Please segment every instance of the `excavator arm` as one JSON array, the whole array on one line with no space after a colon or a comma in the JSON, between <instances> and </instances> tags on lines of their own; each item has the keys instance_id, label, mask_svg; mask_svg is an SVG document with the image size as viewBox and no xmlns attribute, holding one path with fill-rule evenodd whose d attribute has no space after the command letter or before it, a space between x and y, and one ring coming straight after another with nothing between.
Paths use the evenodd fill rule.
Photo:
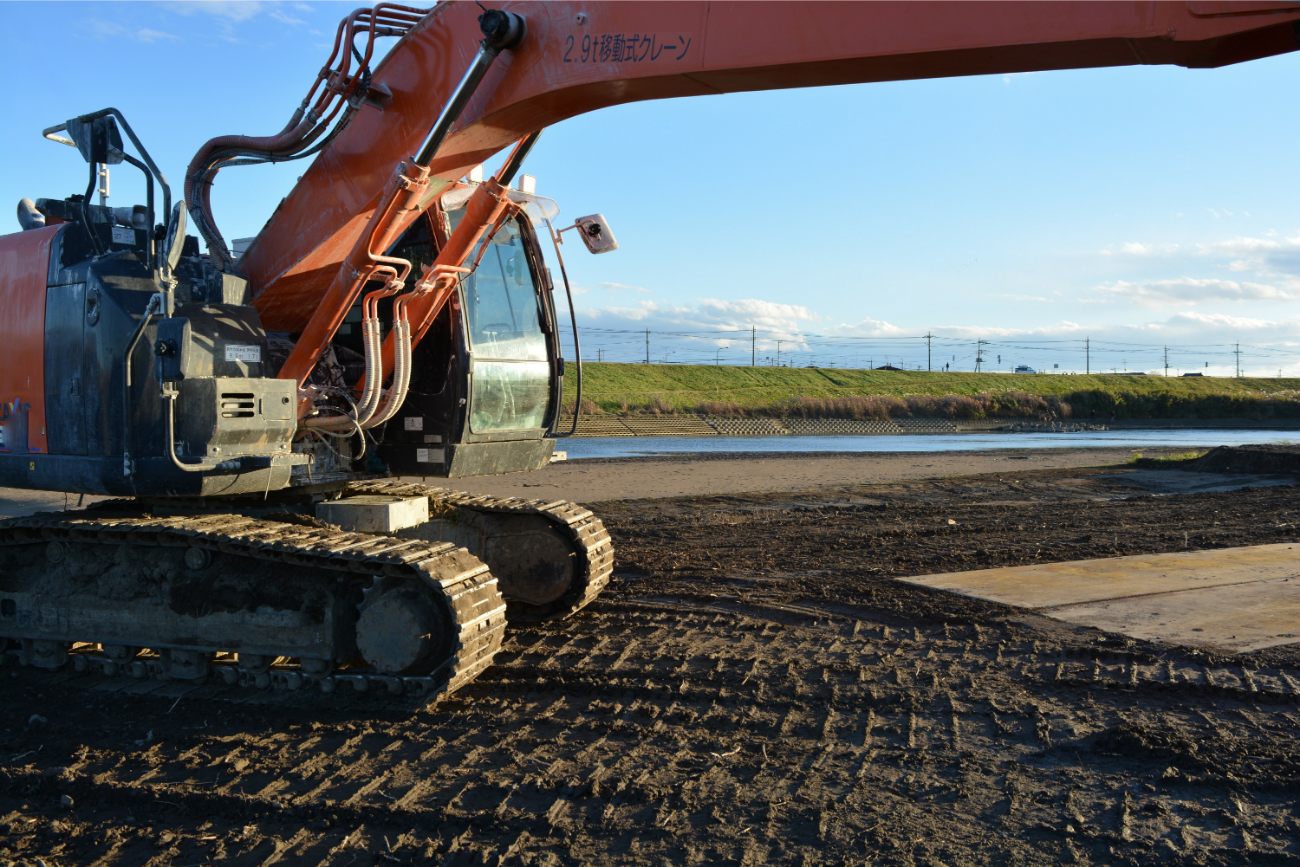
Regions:
<instances>
[{"instance_id":1,"label":"excavator arm","mask_svg":"<svg viewBox=\"0 0 1300 867\"><path fill-rule=\"evenodd\" d=\"M1199 2L658 3L506 3L503 8L526 21L526 35L487 72L429 161L422 193L386 228L395 237L453 183L500 151L551 124L608 106L645 100L812 86L1076 68L1168 63L1195 69L1217 67L1297 50L1300 3L1286 2ZM380 98L362 103L349 126L323 148L238 264L253 286L255 304L269 329L300 332L341 318L341 295L321 304L369 223L399 165L418 152L480 49L480 5L454 0L437 5L415 23L373 71L369 86ZM500 211L484 205L481 216L494 221ZM315 328L317 341L331 329Z\"/></svg>"}]
</instances>

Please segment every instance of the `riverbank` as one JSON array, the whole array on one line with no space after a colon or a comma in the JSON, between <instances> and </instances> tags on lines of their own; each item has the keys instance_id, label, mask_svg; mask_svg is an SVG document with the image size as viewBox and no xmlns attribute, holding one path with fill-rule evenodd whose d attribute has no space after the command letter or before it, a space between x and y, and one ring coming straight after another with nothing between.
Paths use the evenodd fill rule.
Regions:
<instances>
[{"instance_id":1,"label":"riverbank","mask_svg":"<svg viewBox=\"0 0 1300 867\"><path fill-rule=\"evenodd\" d=\"M1064 375L861 370L726 366L587 363L583 365L583 414L627 417L701 413L726 417L869 417L897 419L913 416L936 415L949 418L1032 417L1044 411L1066 412L1075 419L1115 414L1118 419L1300 418L1300 378L1269 378L1171 377L1122 374ZM565 380L565 405L572 408L576 395L576 376Z\"/></svg>"},{"instance_id":2,"label":"riverbank","mask_svg":"<svg viewBox=\"0 0 1300 867\"><path fill-rule=\"evenodd\" d=\"M903 418L869 419L732 417L687 413L653 415L585 415L579 417L574 437L653 437L834 436L839 435L862 436L921 435L1004 432L1009 433L1040 433L1121 430L1300 430L1300 419L1280 418L1261 420L1247 418L1203 419L1170 418L1097 420L1082 418L1042 421L1035 419L993 419ZM560 433L568 433L572 419L559 423Z\"/></svg>"}]
</instances>

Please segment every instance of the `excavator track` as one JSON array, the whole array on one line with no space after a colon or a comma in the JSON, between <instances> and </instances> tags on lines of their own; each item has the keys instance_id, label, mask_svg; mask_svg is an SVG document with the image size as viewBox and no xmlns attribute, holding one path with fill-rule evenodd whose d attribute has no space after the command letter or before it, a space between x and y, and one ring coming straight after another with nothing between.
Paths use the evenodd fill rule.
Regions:
<instances>
[{"instance_id":1,"label":"excavator track","mask_svg":"<svg viewBox=\"0 0 1300 867\"><path fill-rule=\"evenodd\" d=\"M614 553L612 541L601 520L588 509L569 501L551 501L477 495L442 488L390 480L353 484L347 493L409 497L427 496L430 501L430 515L444 515L466 512L520 519L535 517L544 519L567 544L573 562L570 586L558 600L540 604L532 604L508 598L510 620L530 622L565 619L574 615L597 597L609 581L613 571ZM510 564L494 562L491 553L474 551L500 577Z\"/></svg>"},{"instance_id":2,"label":"excavator track","mask_svg":"<svg viewBox=\"0 0 1300 867\"><path fill-rule=\"evenodd\" d=\"M44 669L67 667L100 675L142 678L157 676L196 685L211 681L295 690L316 682L327 693L346 683L358 691L419 694L422 701L435 701L472 681L491 663L503 640L506 605L488 568L468 551L447 543L432 543L222 513L174 517L99 515L96 511L39 515L0 521L0 636L21 641L21 661ZM442 613L442 644L423 671L388 673L358 665L334 671L334 662L354 657L355 643L322 639L320 623L300 623L306 615L266 609L286 602L274 595L275 578L238 600L248 642L270 633L290 643L298 636L330 645L323 661L303 655L298 664L280 664L294 652L284 647L279 655L237 653L248 648L237 640L223 647L216 630L203 631L221 613L208 610L218 602L206 601L196 617L178 607L179 590L194 565L210 568L215 557L219 584L269 568L289 582L300 576L335 590L336 620L356 617L357 601L385 586L400 587L407 597L422 591ZM146 583L111 599L106 578L134 568ZM140 634L131 604L148 611L147 621L171 632L151 637ZM200 672L183 670L184 654L204 657ZM178 642L177 623L190 627L193 634ZM217 586L213 601L230 596L230 586ZM90 565L79 579L70 564ZM108 651L129 645L130 655ZM244 667L246 657L262 664ZM157 652L136 655L141 647Z\"/></svg>"}]
</instances>

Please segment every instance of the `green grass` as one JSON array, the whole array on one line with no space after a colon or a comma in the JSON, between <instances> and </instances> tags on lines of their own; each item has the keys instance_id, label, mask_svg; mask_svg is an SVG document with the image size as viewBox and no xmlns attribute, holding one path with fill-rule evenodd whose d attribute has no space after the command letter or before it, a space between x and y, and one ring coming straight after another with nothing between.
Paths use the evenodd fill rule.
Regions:
<instances>
[{"instance_id":1,"label":"green grass","mask_svg":"<svg viewBox=\"0 0 1300 867\"><path fill-rule=\"evenodd\" d=\"M1300 418L1300 378L1197 378L1103 375L1021 375L986 373L940 373L829 369L588 363L584 365L584 410L608 413L684 413L706 411L710 404L729 405L742 414L777 414L786 403L801 397L822 400L872 396L905 400L925 396L983 397L985 402L1016 391L1066 403L1073 418L1109 418L1112 412L1119 418ZM571 405L574 397L574 377L566 377L565 402Z\"/></svg>"},{"instance_id":2,"label":"green grass","mask_svg":"<svg viewBox=\"0 0 1300 867\"><path fill-rule=\"evenodd\" d=\"M1197 459L1205 455L1205 450L1177 453L1155 458L1145 460L1161 463L1165 463L1178 462ZM1134 452L1127 463L1136 464L1144 460L1143 455L1139 452Z\"/></svg>"}]
</instances>

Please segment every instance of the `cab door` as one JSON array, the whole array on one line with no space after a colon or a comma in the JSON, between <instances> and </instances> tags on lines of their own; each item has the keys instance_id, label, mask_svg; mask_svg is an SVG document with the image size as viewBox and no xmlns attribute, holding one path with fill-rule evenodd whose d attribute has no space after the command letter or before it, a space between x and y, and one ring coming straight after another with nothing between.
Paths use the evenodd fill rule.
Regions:
<instances>
[{"instance_id":1,"label":"cab door","mask_svg":"<svg viewBox=\"0 0 1300 867\"><path fill-rule=\"evenodd\" d=\"M461 302L470 359L468 417L469 434L494 440L506 432L535 432L539 437L551 421L553 372L548 328L544 328L543 298L530 271L522 225L511 220L489 240L478 267L460 282Z\"/></svg>"}]
</instances>

